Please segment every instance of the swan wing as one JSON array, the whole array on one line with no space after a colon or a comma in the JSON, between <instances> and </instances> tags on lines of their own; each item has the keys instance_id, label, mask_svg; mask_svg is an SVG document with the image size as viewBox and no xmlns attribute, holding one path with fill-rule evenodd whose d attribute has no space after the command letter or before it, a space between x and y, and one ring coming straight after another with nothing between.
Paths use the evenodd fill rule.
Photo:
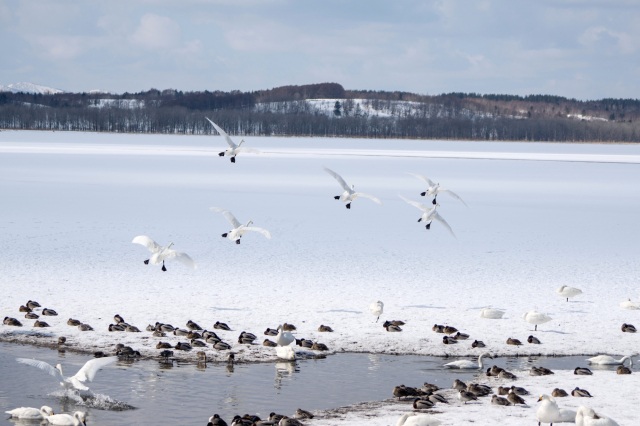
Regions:
<instances>
[{"instance_id":1,"label":"swan wing","mask_svg":"<svg viewBox=\"0 0 640 426\"><path fill-rule=\"evenodd\" d=\"M425 182L430 186L428 187L432 187L436 185L434 182L427 177L423 175L412 173L409 172L408 174L417 178Z\"/></svg>"},{"instance_id":2,"label":"swan wing","mask_svg":"<svg viewBox=\"0 0 640 426\"><path fill-rule=\"evenodd\" d=\"M448 189L444 189L439 191L445 193L457 199L460 201L466 206L468 207L467 205L461 197L454 192Z\"/></svg>"},{"instance_id":3,"label":"swan wing","mask_svg":"<svg viewBox=\"0 0 640 426\"><path fill-rule=\"evenodd\" d=\"M141 236L136 236L132 241L132 243L139 244L145 246L150 252L155 253L159 252L160 251L162 247L153 240L147 236L143 235L139 235Z\"/></svg>"},{"instance_id":4,"label":"swan wing","mask_svg":"<svg viewBox=\"0 0 640 426\"><path fill-rule=\"evenodd\" d=\"M195 269L196 265L192 258L188 254L169 249L163 252L162 260L176 260L191 268Z\"/></svg>"},{"instance_id":5,"label":"swan wing","mask_svg":"<svg viewBox=\"0 0 640 426\"><path fill-rule=\"evenodd\" d=\"M434 212L433 217L433 219L437 220L439 222L444 225L453 236L456 237L455 234L450 226L446 221L438 212Z\"/></svg>"},{"instance_id":6,"label":"swan wing","mask_svg":"<svg viewBox=\"0 0 640 426\"><path fill-rule=\"evenodd\" d=\"M230 137L224 130L211 120L209 118L205 117L213 126L218 133L224 137L229 146L233 149L239 148L237 147L239 146L235 144Z\"/></svg>"},{"instance_id":7,"label":"swan wing","mask_svg":"<svg viewBox=\"0 0 640 426\"><path fill-rule=\"evenodd\" d=\"M380 205L382 205L382 202L376 197L369 194L364 193L360 192L356 192L355 195L358 197L366 198Z\"/></svg>"},{"instance_id":8,"label":"swan wing","mask_svg":"<svg viewBox=\"0 0 640 426\"><path fill-rule=\"evenodd\" d=\"M261 151L257 149L253 148L244 147L240 147L236 149L236 152L240 152L257 154L261 154Z\"/></svg>"},{"instance_id":9,"label":"swan wing","mask_svg":"<svg viewBox=\"0 0 640 426\"><path fill-rule=\"evenodd\" d=\"M336 179L341 186L342 186L344 190L350 193L354 192L353 191L352 188L350 188L343 178L337 173L330 169L324 166L324 170Z\"/></svg>"},{"instance_id":10,"label":"swan wing","mask_svg":"<svg viewBox=\"0 0 640 426\"><path fill-rule=\"evenodd\" d=\"M36 367L44 371L54 377L62 381L63 379L62 375L58 369L51 365L46 362L33 359L23 358L17 358L16 361L20 363Z\"/></svg>"},{"instance_id":11,"label":"swan wing","mask_svg":"<svg viewBox=\"0 0 640 426\"><path fill-rule=\"evenodd\" d=\"M250 227L244 227L244 230L257 232L262 234L263 235L268 239L272 238L271 237L271 235L269 231L265 229L258 227L248 226Z\"/></svg>"},{"instance_id":12,"label":"swan wing","mask_svg":"<svg viewBox=\"0 0 640 426\"><path fill-rule=\"evenodd\" d=\"M238 228L242 225L240 223L231 212L225 209L218 207L211 207L210 209L211 211L221 213L231 224L234 228Z\"/></svg>"},{"instance_id":13,"label":"swan wing","mask_svg":"<svg viewBox=\"0 0 640 426\"><path fill-rule=\"evenodd\" d=\"M92 382L96 375L97 371L106 366L112 364L116 362L118 358L117 356L108 357L96 358L89 361L85 363L83 367L72 377L70 379L79 381L79 382L83 383L86 381Z\"/></svg>"},{"instance_id":14,"label":"swan wing","mask_svg":"<svg viewBox=\"0 0 640 426\"><path fill-rule=\"evenodd\" d=\"M411 200L408 199L401 195L398 195L402 200L424 212L431 210L431 208L421 203Z\"/></svg>"}]
</instances>

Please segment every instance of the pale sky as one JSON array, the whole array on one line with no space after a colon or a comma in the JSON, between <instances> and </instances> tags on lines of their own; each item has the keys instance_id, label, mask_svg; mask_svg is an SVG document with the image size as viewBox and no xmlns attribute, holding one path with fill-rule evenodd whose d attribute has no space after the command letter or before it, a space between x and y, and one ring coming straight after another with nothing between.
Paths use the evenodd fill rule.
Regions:
<instances>
[{"instance_id":1,"label":"pale sky","mask_svg":"<svg viewBox=\"0 0 640 426\"><path fill-rule=\"evenodd\" d=\"M640 0L213 0L0 0L0 84L29 82L74 92L98 89L116 93L172 88L186 91L221 90L249 91L283 86L337 81L347 89L396 90L432 95L450 92L464 92L512 94L548 94L580 99L619 98L640 98Z\"/></svg>"}]
</instances>

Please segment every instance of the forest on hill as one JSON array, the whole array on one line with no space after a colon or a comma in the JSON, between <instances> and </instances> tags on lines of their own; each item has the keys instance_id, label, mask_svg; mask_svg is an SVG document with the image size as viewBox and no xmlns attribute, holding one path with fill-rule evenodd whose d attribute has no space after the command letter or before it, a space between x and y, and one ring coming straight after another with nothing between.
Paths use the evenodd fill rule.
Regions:
<instances>
[{"instance_id":1,"label":"forest on hill","mask_svg":"<svg viewBox=\"0 0 640 426\"><path fill-rule=\"evenodd\" d=\"M336 83L316 84L280 87L250 92L232 91L202 91L186 92L170 89L118 94L104 93L69 93L43 94L0 92L0 129L58 130L79 131L181 134L210 134L215 132L204 117L209 117L232 135L267 136L302 136L479 140L553 141L576 142L640 142L640 99L607 99L584 101L549 95L518 96L494 94L456 93L428 95L394 91L348 90Z\"/></svg>"}]
</instances>

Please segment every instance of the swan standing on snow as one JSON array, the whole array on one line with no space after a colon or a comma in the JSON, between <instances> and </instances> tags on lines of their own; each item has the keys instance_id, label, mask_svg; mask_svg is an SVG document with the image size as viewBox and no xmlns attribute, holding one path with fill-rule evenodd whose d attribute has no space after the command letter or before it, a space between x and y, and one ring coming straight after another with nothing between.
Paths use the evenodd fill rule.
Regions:
<instances>
[{"instance_id":1,"label":"swan standing on snow","mask_svg":"<svg viewBox=\"0 0 640 426\"><path fill-rule=\"evenodd\" d=\"M160 245L147 236L141 235L135 237L132 241L132 243L139 244L145 246L152 254L150 258L144 261L145 265L150 263L155 265L162 264L162 272L167 270L164 264L165 260L170 260L175 259L188 266L194 269L196 268L194 261L187 254L171 249L173 242L170 242L168 246L165 247Z\"/></svg>"},{"instance_id":2,"label":"swan standing on snow","mask_svg":"<svg viewBox=\"0 0 640 426\"><path fill-rule=\"evenodd\" d=\"M441 424L441 421L430 416L431 415L424 414L408 413L402 415L395 426L437 426Z\"/></svg>"},{"instance_id":3,"label":"swan standing on snow","mask_svg":"<svg viewBox=\"0 0 640 426\"><path fill-rule=\"evenodd\" d=\"M92 382L97 372L102 368L116 362L118 358L117 356L97 358L87 361L78 371L74 376L69 377L65 377L62 370L62 366L58 364L54 367L46 362L33 359L23 358L17 358L16 361L20 363L36 367L46 372L59 380L61 385L68 389L73 389L81 391L90 391L84 382Z\"/></svg>"},{"instance_id":4,"label":"swan standing on snow","mask_svg":"<svg viewBox=\"0 0 640 426\"><path fill-rule=\"evenodd\" d=\"M501 319L505 312L505 311L497 309L489 308L482 308L480 312L480 316L481 318L494 319Z\"/></svg>"},{"instance_id":5,"label":"swan standing on snow","mask_svg":"<svg viewBox=\"0 0 640 426\"><path fill-rule=\"evenodd\" d=\"M597 413L592 409L584 406L580 406L576 413L575 422L576 426L619 426L619 424L610 418Z\"/></svg>"},{"instance_id":6,"label":"swan standing on snow","mask_svg":"<svg viewBox=\"0 0 640 426\"><path fill-rule=\"evenodd\" d=\"M552 320L552 318L545 314L533 310L523 314L523 319L529 323L535 325L534 331L537 331L537 325L542 324L548 322Z\"/></svg>"},{"instance_id":7,"label":"swan standing on snow","mask_svg":"<svg viewBox=\"0 0 640 426\"><path fill-rule=\"evenodd\" d=\"M453 236L456 237L452 229L448 223L439 214L435 209L440 205L436 203L433 207L430 207L421 203L417 202L407 199L401 195L399 195L400 198L409 204L417 208L423 212L421 216L418 220L418 222L425 222L425 226L428 231L431 226L432 221L436 220L444 225Z\"/></svg>"},{"instance_id":8,"label":"swan standing on snow","mask_svg":"<svg viewBox=\"0 0 640 426\"><path fill-rule=\"evenodd\" d=\"M377 301L372 303L371 303L369 307L370 311L373 315L377 317L376 322L378 322L379 318L383 312L383 309L384 305L382 301Z\"/></svg>"},{"instance_id":9,"label":"swan standing on snow","mask_svg":"<svg viewBox=\"0 0 640 426\"><path fill-rule=\"evenodd\" d=\"M411 173L407 173L427 183L428 187L426 191L420 193L421 196L427 196L425 195L433 196L432 204L438 204L436 199L438 194L443 193L447 194L459 200L466 206L466 203L457 194L450 190L442 188L439 183L435 183L427 177L422 175Z\"/></svg>"},{"instance_id":10,"label":"swan standing on snow","mask_svg":"<svg viewBox=\"0 0 640 426\"><path fill-rule=\"evenodd\" d=\"M377 198L371 195L365 193L359 192L354 191L354 184L350 187L346 182L339 174L328 168L324 167L325 171L335 178L345 191L340 195L334 196L334 199L346 202L345 208L350 209L351 207L351 202L360 197L367 198L380 205L383 203Z\"/></svg>"},{"instance_id":11,"label":"swan standing on snow","mask_svg":"<svg viewBox=\"0 0 640 426\"><path fill-rule=\"evenodd\" d=\"M551 425L555 423L574 423L576 416L576 412L572 410L559 408L554 399L550 395L543 394L538 399L541 403L536 412L536 416L539 424L544 423L548 423Z\"/></svg>"},{"instance_id":12,"label":"swan standing on snow","mask_svg":"<svg viewBox=\"0 0 640 426\"><path fill-rule=\"evenodd\" d=\"M249 220L246 225L242 225L230 211L217 207L211 207L210 211L221 213L231 224L234 227L231 231L221 234L221 236L235 242L236 244L240 244L241 237L248 231L258 232L265 236L268 239L272 238L270 232L265 229L253 226L251 226L253 222Z\"/></svg>"},{"instance_id":13,"label":"swan standing on snow","mask_svg":"<svg viewBox=\"0 0 640 426\"><path fill-rule=\"evenodd\" d=\"M485 352L479 356L477 362L466 360L460 360L451 362L443 365L445 367L455 369L477 369L482 370L484 367L482 359L485 357L493 359L493 358L490 354Z\"/></svg>"},{"instance_id":14,"label":"swan standing on snow","mask_svg":"<svg viewBox=\"0 0 640 426\"><path fill-rule=\"evenodd\" d=\"M205 117L213 126L218 133L223 136L225 140L230 147L224 151L219 153L220 157L226 156L230 157L230 161L235 164L235 157L241 152L260 153L258 150L249 148L240 148L244 141L243 139L239 144L235 144L227 133L209 118Z\"/></svg>"},{"instance_id":15,"label":"swan standing on snow","mask_svg":"<svg viewBox=\"0 0 640 426\"><path fill-rule=\"evenodd\" d=\"M81 411L77 411L72 414L74 415L66 414L57 414L46 417L49 424L65 426L86 426L86 413Z\"/></svg>"},{"instance_id":16,"label":"swan standing on snow","mask_svg":"<svg viewBox=\"0 0 640 426\"><path fill-rule=\"evenodd\" d=\"M600 355L587 359L588 364L603 365L624 365L625 361L629 360L632 367L633 363L633 355L624 356L620 359L616 359L609 355Z\"/></svg>"},{"instance_id":17,"label":"swan standing on snow","mask_svg":"<svg viewBox=\"0 0 640 426\"><path fill-rule=\"evenodd\" d=\"M286 360L292 361L296 359L295 349L290 345L295 341L295 337L289 331L285 331L283 325L279 325L277 329L278 329L278 333L275 339L277 345L275 349L277 357L281 359Z\"/></svg>"},{"instance_id":18,"label":"swan standing on snow","mask_svg":"<svg viewBox=\"0 0 640 426\"><path fill-rule=\"evenodd\" d=\"M574 297L580 294L582 294L582 290L581 290L577 288L564 285L556 289L556 293L560 296L566 299L568 303L569 298Z\"/></svg>"},{"instance_id":19,"label":"swan standing on snow","mask_svg":"<svg viewBox=\"0 0 640 426\"><path fill-rule=\"evenodd\" d=\"M39 409L31 407L20 407L4 412L15 418L29 420L38 420L45 419L49 416L53 415L54 413L52 408L48 406L43 406Z\"/></svg>"}]
</instances>

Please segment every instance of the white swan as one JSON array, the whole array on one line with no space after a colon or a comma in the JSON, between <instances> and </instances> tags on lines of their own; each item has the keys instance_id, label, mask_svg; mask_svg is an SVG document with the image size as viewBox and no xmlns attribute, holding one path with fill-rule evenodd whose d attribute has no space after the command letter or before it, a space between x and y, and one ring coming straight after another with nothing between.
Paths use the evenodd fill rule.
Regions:
<instances>
[{"instance_id":1,"label":"white swan","mask_svg":"<svg viewBox=\"0 0 640 426\"><path fill-rule=\"evenodd\" d=\"M485 357L493 359L490 353L485 352L479 356L477 362L475 362L468 360L460 360L451 362L443 365L445 367L455 369L478 369L482 370L484 367L482 359Z\"/></svg>"},{"instance_id":2,"label":"white swan","mask_svg":"<svg viewBox=\"0 0 640 426\"><path fill-rule=\"evenodd\" d=\"M131 243L139 244L145 246L152 254L150 258L144 261L145 265L150 263L155 265L162 264L162 271L166 271L166 268L164 264L165 260L170 260L175 259L188 266L194 269L196 268L195 263L189 255L171 249L173 242L169 243L166 247L160 245L146 235L135 236Z\"/></svg>"},{"instance_id":3,"label":"white swan","mask_svg":"<svg viewBox=\"0 0 640 426\"><path fill-rule=\"evenodd\" d=\"M74 389L84 391L90 390L85 384L85 382L92 382L97 372L102 368L116 362L118 358L116 356L97 358L87 361L78 371L74 376L69 377L65 377L62 370L62 366L58 364L54 367L46 362L33 359L23 358L17 358L16 361L20 363L36 367L46 372L59 380L61 385L69 389Z\"/></svg>"},{"instance_id":4,"label":"white swan","mask_svg":"<svg viewBox=\"0 0 640 426\"><path fill-rule=\"evenodd\" d=\"M230 222L233 227L232 230L222 234L222 238L227 238L239 245L241 237L247 232L251 231L260 233L268 239L272 238L270 232L265 229L259 227L251 226L253 222L249 220L246 225L242 225L230 211L217 207L210 207L211 211L220 213Z\"/></svg>"},{"instance_id":5,"label":"white swan","mask_svg":"<svg viewBox=\"0 0 640 426\"><path fill-rule=\"evenodd\" d=\"M38 420L47 418L49 416L54 414L53 409L48 406L43 406L39 409L31 407L21 407L10 410L5 412L14 418L34 420Z\"/></svg>"},{"instance_id":6,"label":"white swan","mask_svg":"<svg viewBox=\"0 0 640 426\"><path fill-rule=\"evenodd\" d=\"M360 197L369 199L378 204L381 205L382 203L379 199L374 196L364 193L360 192L356 192L353 185L350 187L346 182L339 174L328 168L324 167L325 171L335 178L345 191L340 195L335 196L334 199L346 202L345 208L350 209L351 207L351 202Z\"/></svg>"},{"instance_id":7,"label":"white swan","mask_svg":"<svg viewBox=\"0 0 640 426\"><path fill-rule=\"evenodd\" d=\"M288 346L295 341L295 338L292 333L289 332L284 330L283 325L279 325L277 329L278 329L278 333L276 337L275 336L275 340L278 346Z\"/></svg>"},{"instance_id":8,"label":"white swan","mask_svg":"<svg viewBox=\"0 0 640 426\"><path fill-rule=\"evenodd\" d=\"M523 319L529 323L535 325L534 331L535 329L537 332L537 325L542 324L548 322L552 320L552 318L545 314L533 310L523 314Z\"/></svg>"},{"instance_id":9,"label":"white swan","mask_svg":"<svg viewBox=\"0 0 640 426\"><path fill-rule=\"evenodd\" d=\"M437 204L436 198L438 194L443 193L447 194L459 200L466 206L466 203L462 199L462 198L452 191L447 189L442 188L439 183L436 183L427 177L423 175L411 173L407 173L427 183L428 187L426 191L419 194L423 196L429 195L434 197L432 203L433 204Z\"/></svg>"},{"instance_id":10,"label":"white swan","mask_svg":"<svg viewBox=\"0 0 640 426\"><path fill-rule=\"evenodd\" d=\"M77 411L72 414L74 415L66 414L57 414L47 417L48 423L54 425L79 426L86 426L86 413L81 411Z\"/></svg>"},{"instance_id":11,"label":"white swan","mask_svg":"<svg viewBox=\"0 0 640 426\"><path fill-rule=\"evenodd\" d=\"M577 288L564 285L556 289L556 293L560 296L566 299L568 303L569 298L582 294L582 290L581 290Z\"/></svg>"},{"instance_id":12,"label":"white swan","mask_svg":"<svg viewBox=\"0 0 640 426\"><path fill-rule=\"evenodd\" d=\"M235 158L240 152L261 153L258 150L250 148L241 148L241 145L245 142L242 139L239 144L235 144L230 137L224 130L211 120L209 118L205 117L213 126L218 133L223 136L225 140L230 147L224 151L219 153L220 157L226 156L230 157L230 162L235 163Z\"/></svg>"},{"instance_id":13,"label":"white swan","mask_svg":"<svg viewBox=\"0 0 640 426\"><path fill-rule=\"evenodd\" d=\"M620 303L620 307L624 309L637 310L639 310L640 308L640 302L633 302L629 299Z\"/></svg>"},{"instance_id":14,"label":"white swan","mask_svg":"<svg viewBox=\"0 0 640 426\"><path fill-rule=\"evenodd\" d=\"M437 203L432 207L407 199L401 195L399 195L400 198L409 204L417 208L422 211L422 215L418 220L418 222L425 222L425 227L429 230L431 226L432 221L436 220L444 225L453 236L456 237L452 229L442 216L440 216L436 209L439 205Z\"/></svg>"},{"instance_id":15,"label":"white swan","mask_svg":"<svg viewBox=\"0 0 640 426\"><path fill-rule=\"evenodd\" d=\"M538 399L541 403L536 412L536 417L539 423L547 423L551 424L558 423L573 423L575 420L576 412L572 410L559 408L554 398L546 394L542 394Z\"/></svg>"},{"instance_id":16,"label":"white swan","mask_svg":"<svg viewBox=\"0 0 640 426\"><path fill-rule=\"evenodd\" d=\"M620 359L616 359L609 355L600 355L587 359L588 364L603 365L624 365L625 361L629 360L632 367L633 363L633 355L624 356Z\"/></svg>"},{"instance_id":17,"label":"white swan","mask_svg":"<svg viewBox=\"0 0 640 426\"><path fill-rule=\"evenodd\" d=\"M506 311L490 308L482 308L480 312L480 316L481 318L494 319L501 319Z\"/></svg>"},{"instance_id":18,"label":"white swan","mask_svg":"<svg viewBox=\"0 0 640 426\"><path fill-rule=\"evenodd\" d=\"M369 306L370 311L373 315L377 317L376 322L380 319L379 318L383 312L383 309L384 305L382 301L378 301L371 303Z\"/></svg>"},{"instance_id":19,"label":"white swan","mask_svg":"<svg viewBox=\"0 0 640 426\"><path fill-rule=\"evenodd\" d=\"M276 356L279 358L283 360L292 361L296 359L296 354L294 348L291 346L275 346Z\"/></svg>"},{"instance_id":20,"label":"white swan","mask_svg":"<svg viewBox=\"0 0 640 426\"><path fill-rule=\"evenodd\" d=\"M437 426L441 424L441 421L432 417L432 416L425 414L408 413L402 415L396 424L396 426Z\"/></svg>"},{"instance_id":21,"label":"white swan","mask_svg":"<svg viewBox=\"0 0 640 426\"><path fill-rule=\"evenodd\" d=\"M580 406L576 413L575 422L576 426L619 426L619 424L610 418L596 413L593 409L584 406Z\"/></svg>"}]
</instances>

